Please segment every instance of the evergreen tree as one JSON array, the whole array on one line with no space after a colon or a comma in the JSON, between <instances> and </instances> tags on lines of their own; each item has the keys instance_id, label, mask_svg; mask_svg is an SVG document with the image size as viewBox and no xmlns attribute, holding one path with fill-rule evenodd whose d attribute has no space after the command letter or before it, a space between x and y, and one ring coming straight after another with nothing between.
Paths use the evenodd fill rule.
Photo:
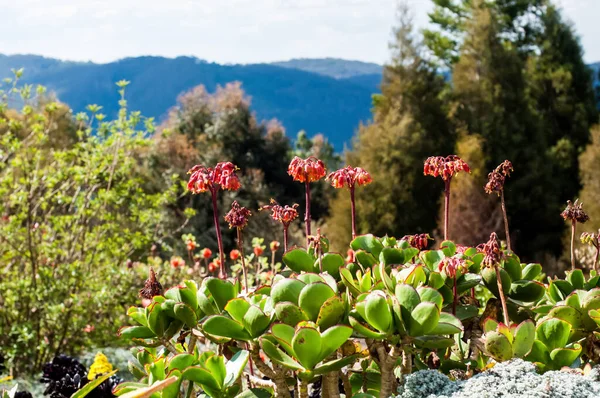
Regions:
<instances>
[{"instance_id":1,"label":"evergreen tree","mask_svg":"<svg viewBox=\"0 0 600 398\"><path fill-rule=\"evenodd\" d=\"M581 231L593 232L597 233L600 225L600 201L597 199L600 198L600 178L598 170L600 163L600 126L596 126L592 129L591 136L591 141L584 152L581 155L579 159L580 165L580 176L583 187L580 196L580 201L584 204L586 213L590 216L591 222L580 225Z\"/></svg>"},{"instance_id":2,"label":"evergreen tree","mask_svg":"<svg viewBox=\"0 0 600 398\"><path fill-rule=\"evenodd\" d=\"M392 60L385 68L381 95L374 96L373 122L360 128L353 144L353 150L347 153L347 164L362 167L371 173L374 182L356 192L358 233L370 232L379 235L389 234L399 237L410 233L431 232L435 227L440 188L422 174L423 161L432 154L450 154L454 145L454 141L441 97L445 87L445 82L433 65L422 56L422 46L414 36L410 14L406 6L400 5L398 27L394 30L395 40L391 44ZM340 191L331 206L331 217L328 221L329 236L341 241L332 242L337 249L347 244L351 236L349 218L348 192Z\"/></svg>"}]
</instances>

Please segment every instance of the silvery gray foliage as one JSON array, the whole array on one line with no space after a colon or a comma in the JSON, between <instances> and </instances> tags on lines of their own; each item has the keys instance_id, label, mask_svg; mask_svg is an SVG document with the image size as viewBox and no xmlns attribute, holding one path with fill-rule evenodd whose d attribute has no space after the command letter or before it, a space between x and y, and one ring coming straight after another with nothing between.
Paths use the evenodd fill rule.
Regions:
<instances>
[{"instance_id":1,"label":"silvery gray foliage","mask_svg":"<svg viewBox=\"0 0 600 398\"><path fill-rule=\"evenodd\" d=\"M453 381L438 371L430 370L419 371L408 376L404 385L399 388L399 394L395 398L494 398L498 397L513 398L585 398L600 397L600 373L597 368L585 376L556 371L548 372L541 375L536 373L534 365L519 358L511 361L498 364L489 370L464 381Z\"/></svg>"}]
</instances>

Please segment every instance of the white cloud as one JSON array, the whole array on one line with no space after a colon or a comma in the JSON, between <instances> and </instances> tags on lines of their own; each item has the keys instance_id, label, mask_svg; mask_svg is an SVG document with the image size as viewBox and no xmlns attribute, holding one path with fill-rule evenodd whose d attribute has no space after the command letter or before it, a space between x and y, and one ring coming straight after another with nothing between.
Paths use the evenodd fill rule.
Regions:
<instances>
[{"instance_id":1,"label":"white cloud","mask_svg":"<svg viewBox=\"0 0 600 398\"><path fill-rule=\"evenodd\" d=\"M244 63L279 60L295 57L338 57L384 63L388 56L387 43L394 20L395 0L115 0L0 0L0 51L7 53L33 53L68 59L105 62L124 57L147 54L171 56L192 55L211 61L235 63ZM596 19L600 6L599 0L561 0L566 14L573 20L586 48L586 60L600 60L600 48L592 41L600 36ZM415 11L415 23L421 27L427 24L427 12L431 7L430 0L409 0Z\"/></svg>"}]
</instances>

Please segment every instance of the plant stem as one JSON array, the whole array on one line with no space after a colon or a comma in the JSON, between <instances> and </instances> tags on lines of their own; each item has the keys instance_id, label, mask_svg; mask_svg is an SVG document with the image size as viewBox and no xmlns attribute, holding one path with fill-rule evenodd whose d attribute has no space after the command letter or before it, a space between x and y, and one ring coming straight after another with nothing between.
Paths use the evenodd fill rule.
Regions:
<instances>
[{"instance_id":1,"label":"plant stem","mask_svg":"<svg viewBox=\"0 0 600 398\"><path fill-rule=\"evenodd\" d=\"M193 333L190 333L190 339L188 345L188 350L187 350L189 354L194 354L194 350L195 350L197 338L196 337Z\"/></svg>"},{"instance_id":2,"label":"plant stem","mask_svg":"<svg viewBox=\"0 0 600 398\"><path fill-rule=\"evenodd\" d=\"M456 274L453 279L453 294L452 313L454 315L456 315L456 310L458 299L457 285Z\"/></svg>"},{"instance_id":3,"label":"plant stem","mask_svg":"<svg viewBox=\"0 0 600 398\"><path fill-rule=\"evenodd\" d=\"M446 179L448 180L444 180L445 184L445 203L444 226L444 240L448 240L449 222L450 200L450 190L451 178Z\"/></svg>"},{"instance_id":4,"label":"plant stem","mask_svg":"<svg viewBox=\"0 0 600 398\"><path fill-rule=\"evenodd\" d=\"M594 262L594 270L597 271L598 271L598 264L600 257L600 245L596 245L596 254Z\"/></svg>"},{"instance_id":5,"label":"plant stem","mask_svg":"<svg viewBox=\"0 0 600 398\"><path fill-rule=\"evenodd\" d=\"M249 357L249 362L250 372L251 376L254 376L253 361L252 356ZM246 347L245 347L247 351L250 351L250 348L248 343L245 344Z\"/></svg>"},{"instance_id":6,"label":"plant stem","mask_svg":"<svg viewBox=\"0 0 600 398\"><path fill-rule=\"evenodd\" d=\"M237 228L237 234L238 248L240 252L240 256L241 260L243 274L244 280L244 284L246 295L248 292L248 288L249 290L248 283L247 273L244 254L243 249L243 239L242 232L241 228Z\"/></svg>"},{"instance_id":7,"label":"plant stem","mask_svg":"<svg viewBox=\"0 0 600 398\"><path fill-rule=\"evenodd\" d=\"M288 231L289 225L284 224L283 227L283 237L284 249L284 253L287 252L288 248Z\"/></svg>"},{"instance_id":8,"label":"plant stem","mask_svg":"<svg viewBox=\"0 0 600 398\"><path fill-rule=\"evenodd\" d=\"M349 191L350 189L351 209L352 229L352 239L354 240L356 237L356 220L355 199L355 188L354 186L350 186Z\"/></svg>"},{"instance_id":9,"label":"plant stem","mask_svg":"<svg viewBox=\"0 0 600 398\"><path fill-rule=\"evenodd\" d=\"M509 319L507 307L506 300L503 290L502 282L501 277L500 270L498 265L495 265L495 269L497 281L497 285L502 306L504 322L507 326L510 326L510 321Z\"/></svg>"},{"instance_id":10,"label":"plant stem","mask_svg":"<svg viewBox=\"0 0 600 398\"><path fill-rule=\"evenodd\" d=\"M213 219L215 226L217 238L220 259L220 263L219 278L222 279L226 279L224 255L221 231L219 221L217 201L217 189L215 188L211 190L212 203L213 207Z\"/></svg>"},{"instance_id":11,"label":"plant stem","mask_svg":"<svg viewBox=\"0 0 600 398\"><path fill-rule=\"evenodd\" d=\"M307 381L303 379L299 379L299 394L298 394L300 398L308 398L308 385Z\"/></svg>"},{"instance_id":12,"label":"plant stem","mask_svg":"<svg viewBox=\"0 0 600 398\"><path fill-rule=\"evenodd\" d=\"M501 206L503 214L504 223L507 246L508 251L512 251L511 246L509 227L507 215L506 205L505 202L504 191L502 188L501 193Z\"/></svg>"},{"instance_id":13,"label":"plant stem","mask_svg":"<svg viewBox=\"0 0 600 398\"><path fill-rule=\"evenodd\" d=\"M310 202L310 185L308 181L306 181L305 186L305 198L306 202L305 215L305 222L306 238L306 242L307 250L309 245L309 240L311 233L311 225Z\"/></svg>"},{"instance_id":14,"label":"plant stem","mask_svg":"<svg viewBox=\"0 0 600 398\"><path fill-rule=\"evenodd\" d=\"M575 242L574 244L576 229L576 221L572 219L571 230L571 269L574 270L576 269L575 258Z\"/></svg>"}]
</instances>

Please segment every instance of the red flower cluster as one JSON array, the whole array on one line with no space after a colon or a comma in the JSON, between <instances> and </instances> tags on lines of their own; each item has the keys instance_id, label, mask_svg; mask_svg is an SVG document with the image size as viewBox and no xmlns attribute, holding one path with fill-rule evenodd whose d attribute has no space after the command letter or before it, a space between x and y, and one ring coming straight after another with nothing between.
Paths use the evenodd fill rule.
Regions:
<instances>
[{"instance_id":1,"label":"red flower cluster","mask_svg":"<svg viewBox=\"0 0 600 398\"><path fill-rule=\"evenodd\" d=\"M449 180L456 174L461 171L464 171L470 173L470 169L467 163L459 157L455 155L450 155L445 158L441 156L427 158L424 164L424 175L430 175L436 177L441 176L445 180Z\"/></svg>"},{"instance_id":2,"label":"red flower cluster","mask_svg":"<svg viewBox=\"0 0 600 398\"><path fill-rule=\"evenodd\" d=\"M286 226L295 220L298 216L298 211L296 210L299 204L295 204L291 206L286 205L284 206L280 205L272 198L269 205L262 206L260 210L270 210L272 219L280 222Z\"/></svg>"},{"instance_id":3,"label":"red flower cluster","mask_svg":"<svg viewBox=\"0 0 600 398\"><path fill-rule=\"evenodd\" d=\"M258 257L262 255L264 251L264 249L260 246L254 246L253 249L253 251L256 257Z\"/></svg>"},{"instance_id":4,"label":"red flower cluster","mask_svg":"<svg viewBox=\"0 0 600 398\"><path fill-rule=\"evenodd\" d=\"M487 243L483 244L478 247L478 250L484 253L485 256L483 260L483 264L487 267L491 267L500 263L503 255L499 244L497 235L494 231L490 236L490 238Z\"/></svg>"},{"instance_id":5,"label":"red flower cluster","mask_svg":"<svg viewBox=\"0 0 600 398\"><path fill-rule=\"evenodd\" d=\"M575 221L580 223L584 223L589 220L589 216L583 211L582 204L576 199L575 202L567 201L567 206L561 214L564 220L568 220Z\"/></svg>"},{"instance_id":6,"label":"red flower cluster","mask_svg":"<svg viewBox=\"0 0 600 398\"><path fill-rule=\"evenodd\" d=\"M230 162L220 162L214 168L209 168L199 165L197 165L188 171L190 178L187 186L188 190L195 194L214 190L220 188L227 190L235 191L239 189L241 185L239 179L236 174L236 166Z\"/></svg>"},{"instance_id":7,"label":"red flower cluster","mask_svg":"<svg viewBox=\"0 0 600 398\"><path fill-rule=\"evenodd\" d=\"M195 250L196 246L196 242L195 242L192 240L188 240L186 244L187 250L191 252L191 251Z\"/></svg>"},{"instance_id":8,"label":"red flower cluster","mask_svg":"<svg viewBox=\"0 0 600 398\"><path fill-rule=\"evenodd\" d=\"M324 163L320 160L314 157L309 157L306 159L302 159L296 156L295 156L290 163L288 167L288 174L293 177L294 180L302 183L317 181L326 176L326 169Z\"/></svg>"},{"instance_id":9,"label":"red flower cluster","mask_svg":"<svg viewBox=\"0 0 600 398\"><path fill-rule=\"evenodd\" d=\"M495 170L488 174L488 181L484 188L486 193L490 194L495 192L499 195L504 188L506 177L510 176L510 173L514 170L511 161L506 160L498 166Z\"/></svg>"},{"instance_id":10,"label":"red flower cluster","mask_svg":"<svg viewBox=\"0 0 600 398\"><path fill-rule=\"evenodd\" d=\"M179 256L173 256L170 261L171 265L173 268L177 268L181 266L185 266L185 260L183 260L183 258Z\"/></svg>"},{"instance_id":11,"label":"red flower cluster","mask_svg":"<svg viewBox=\"0 0 600 398\"><path fill-rule=\"evenodd\" d=\"M416 234L414 235L407 235L402 238L402 240L404 240L408 242L410 246L416 248L421 251L426 249L428 245L430 240L434 240L428 235L430 234Z\"/></svg>"},{"instance_id":12,"label":"red flower cluster","mask_svg":"<svg viewBox=\"0 0 600 398\"><path fill-rule=\"evenodd\" d=\"M221 264L220 259L216 258L210 264L209 262L208 269L210 273L212 273L219 269L220 265Z\"/></svg>"},{"instance_id":13,"label":"red flower cluster","mask_svg":"<svg viewBox=\"0 0 600 398\"><path fill-rule=\"evenodd\" d=\"M234 228L243 229L247 224L249 218L252 214L249 209L240 206L238 202L234 200L231 210L225 215L225 219L229 224L229 228Z\"/></svg>"},{"instance_id":14,"label":"red flower cluster","mask_svg":"<svg viewBox=\"0 0 600 398\"><path fill-rule=\"evenodd\" d=\"M465 273L467 269L466 265L464 260L454 257L449 257L451 258L446 258L439 264L438 269L440 272L444 271L447 276L451 278L455 278L459 273L459 276Z\"/></svg>"},{"instance_id":15,"label":"red flower cluster","mask_svg":"<svg viewBox=\"0 0 600 398\"><path fill-rule=\"evenodd\" d=\"M362 168L358 167L355 168L350 166L346 167L331 173L327 176L327 180L330 181L331 185L335 188L351 188L357 185L359 186L368 184L372 182L372 178L370 174Z\"/></svg>"}]
</instances>

